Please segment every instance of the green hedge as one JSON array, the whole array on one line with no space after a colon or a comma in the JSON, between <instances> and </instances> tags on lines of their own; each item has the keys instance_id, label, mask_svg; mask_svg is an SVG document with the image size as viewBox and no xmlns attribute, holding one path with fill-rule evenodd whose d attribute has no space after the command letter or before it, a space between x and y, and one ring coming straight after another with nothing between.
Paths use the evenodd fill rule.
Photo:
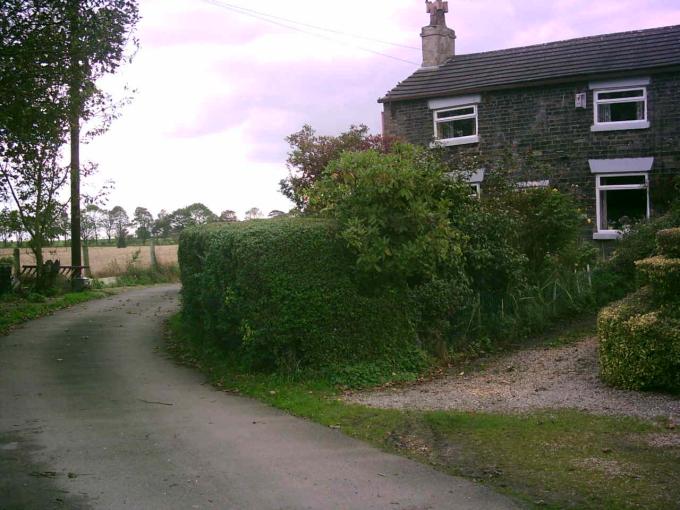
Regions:
<instances>
[{"instance_id":1,"label":"green hedge","mask_svg":"<svg viewBox=\"0 0 680 510\"><path fill-rule=\"evenodd\" d=\"M677 307L665 306L658 308L653 305L651 288L644 288L624 299L602 310L598 318L598 334L600 341L600 369L602 379L611 385L626 389L638 390L659 389L674 392L680 392L680 311Z\"/></svg>"},{"instance_id":2,"label":"green hedge","mask_svg":"<svg viewBox=\"0 0 680 510\"><path fill-rule=\"evenodd\" d=\"M353 276L355 260L335 234L332 222L297 217L273 220L260 220L188 229L180 235L179 258L183 288L183 311L185 318L204 334L217 340L234 353L247 369L287 371L301 369L329 371L372 362L390 370L422 368L423 357L416 345L414 322L406 289L384 288L362 289Z\"/></svg>"},{"instance_id":3,"label":"green hedge","mask_svg":"<svg viewBox=\"0 0 680 510\"><path fill-rule=\"evenodd\" d=\"M680 228L672 228L659 231L657 234L657 244L659 253L671 258L680 258Z\"/></svg>"}]
</instances>

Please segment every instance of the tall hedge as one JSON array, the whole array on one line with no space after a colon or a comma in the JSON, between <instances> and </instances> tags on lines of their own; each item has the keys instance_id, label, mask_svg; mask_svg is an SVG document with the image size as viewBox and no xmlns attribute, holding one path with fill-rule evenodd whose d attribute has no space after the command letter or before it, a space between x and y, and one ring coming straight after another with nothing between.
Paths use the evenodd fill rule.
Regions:
<instances>
[{"instance_id":1,"label":"tall hedge","mask_svg":"<svg viewBox=\"0 0 680 510\"><path fill-rule=\"evenodd\" d=\"M321 220L301 218L271 219L189 229L180 236L179 257L183 287L183 309L186 319L204 334L217 340L239 357L247 369L271 370L320 369L376 361L404 368L418 358L414 323L406 289L386 288L362 288L354 277L355 259L337 237L332 223Z\"/></svg>"}]
</instances>

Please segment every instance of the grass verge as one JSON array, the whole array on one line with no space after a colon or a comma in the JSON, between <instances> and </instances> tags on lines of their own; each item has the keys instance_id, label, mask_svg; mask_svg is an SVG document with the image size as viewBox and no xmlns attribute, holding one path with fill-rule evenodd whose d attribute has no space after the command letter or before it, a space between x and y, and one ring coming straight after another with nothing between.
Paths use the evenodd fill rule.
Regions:
<instances>
[{"instance_id":1,"label":"grass verge","mask_svg":"<svg viewBox=\"0 0 680 510\"><path fill-rule=\"evenodd\" d=\"M68 293L55 297L48 298L38 295L29 295L25 298L10 294L0 297L0 336L8 333L11 328L22 323L47 315L55 311L84 302L109 296L115 294L119 290L105 289L103 290L94 290L77 293Z\"/></svg>"},{"instance_id":2,"label":"grass verge","mask_svg":"<svg viewBox=\"0 0 680 510\"><path fill-rule=\"evenodd\" d=\"M368 442L382 449L409 457L451 474L462 476L486 484L523 502L530 508L567 509L659 509L680 508L680 435L670 422L648 422L627 418L601 417L573 411L538 412L514 415L480 413L403 411L374 409L343 402L339 391L324 381L298 380L292 376L242 373L218 346L194 336L183 327L179 314L169 321L167 349L178 362L196 367L205 373L214 385L224 391L254 397L270 405L327 426L339 428L348 435Z\"/></svg>"}]
</instances>

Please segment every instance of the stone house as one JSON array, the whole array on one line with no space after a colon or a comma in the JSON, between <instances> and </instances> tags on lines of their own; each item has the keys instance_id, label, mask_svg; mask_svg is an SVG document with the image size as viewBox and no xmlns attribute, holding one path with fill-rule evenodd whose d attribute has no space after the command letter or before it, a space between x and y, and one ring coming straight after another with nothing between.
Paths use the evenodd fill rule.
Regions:
<instances>
[{"instance_id":1,"label":"stone house","mask_svg":"<svg viewBox=\"0 0 680 510\"><path fill-rule=\"evenodd\" d=\"M427 3L431 23L422 29L423 65L379 100L383 105L383 133L417 144L442 147L452 156L462 153L478 154L489 160L498 160L509 151L529 154L544 174L517 183L521 186L567 185L577 187L593 220L593 238L599 240L616 239L627 222L648 217L665 202L673 191L670 181L680 173L680 26L675 26L582 38L531 46L464 55L455 55L455 32L446 26L447 3L440 0ZM485 169L480 168L471 178L471 185L483 194Z\"/></svg>"}]
</instances>

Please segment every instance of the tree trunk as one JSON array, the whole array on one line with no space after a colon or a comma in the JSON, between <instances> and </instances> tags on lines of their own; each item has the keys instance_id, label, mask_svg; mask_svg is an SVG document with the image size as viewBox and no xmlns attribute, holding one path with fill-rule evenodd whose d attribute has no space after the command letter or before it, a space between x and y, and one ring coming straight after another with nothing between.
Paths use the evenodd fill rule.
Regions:
<instances>
[{"instance_id":1,"label":"tree trunk","mask_svg":"<svg viewBox=\"0 0 680 510\"><path fill-rule=\"evenodd\" d=\"M14 267L15 277L18 279L21 273L21 259L20 250L17 246L17 248L14 248L13 253Z\"/></svg>"},{"instance_id":2,"label":"tree trunk","mask_svg":"<svg viewBox=\"0 0 680 510\"><path fill-rule=\"evenodd\" d=\"M36 279L35 286L36 290L40 291L45 290L46 286L45 270L44 261L42 250L42 242L38 239L34 238L31 242L31 250L34 254L36 266Z\"/></svg>"}]
</instances>

